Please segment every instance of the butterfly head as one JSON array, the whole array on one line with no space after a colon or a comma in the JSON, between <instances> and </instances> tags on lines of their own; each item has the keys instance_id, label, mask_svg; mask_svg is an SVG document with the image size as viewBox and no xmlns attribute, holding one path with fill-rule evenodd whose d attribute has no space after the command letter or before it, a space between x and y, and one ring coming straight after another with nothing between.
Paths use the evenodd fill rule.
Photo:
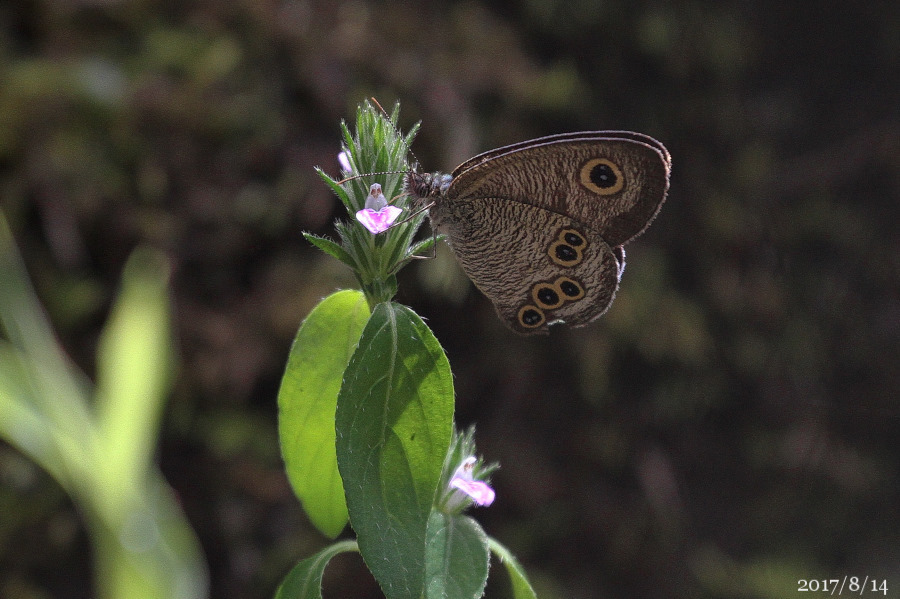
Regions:
<instances>
[{"instance_id":1,"label":"butterfly head","mask_svg":"<svg viewBox=\"0 0 900 599\"><path fill-rule=\"evenodd\" d=\"M414 202L432 198L437 198L445 195L451 184L452 180L452 176L448 174L434 173L420 173L415 171L411 171L404 176L404 190L411 198Z\"/></svg>"}]
</instances>

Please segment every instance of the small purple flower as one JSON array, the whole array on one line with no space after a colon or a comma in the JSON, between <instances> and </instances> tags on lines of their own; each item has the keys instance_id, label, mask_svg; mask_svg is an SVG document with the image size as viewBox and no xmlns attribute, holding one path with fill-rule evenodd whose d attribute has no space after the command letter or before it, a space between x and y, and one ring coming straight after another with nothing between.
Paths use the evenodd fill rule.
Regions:
<instances>
[{"instance_id":1,"label":"small purple flower","mask_svg":"<svg viewBox=\"0 0 900 599\"><path fill-rule=\"evenodd\" d=\"M474 480L473 472L476 461L476 457L468 456L457 469L450 481L450 486L462 492L475 503L480 506L488 506L492 504L495 498L496 494L493 488L483 481ZM458 503L462 498L453 497L454 503Z\"/></svg>"},{"instance_id":2,"label":"small purple flower","mask_svg":"<svg viewBox=\"0 0 900 599\"><path fill-rule=\"evenodd\" d=\"M353 173L352 169L347 152L341 151L338 155L338 161L343 171L347 173Z\"/></svg>"},{"instance_id":3,"label":"small purple flower","mask_svg":"<svg viewBox=\"0 0 900 599\"><path fill-rule=\"evenodd\" d=\"M402 211L402 209L395 206L389 205L384 197L380 184L371 184L370 192L365 201L365 208L356 213L356 217L359 222L373 234L378 234L388 229L396 220Z\"/></svg>"}]
</instances>

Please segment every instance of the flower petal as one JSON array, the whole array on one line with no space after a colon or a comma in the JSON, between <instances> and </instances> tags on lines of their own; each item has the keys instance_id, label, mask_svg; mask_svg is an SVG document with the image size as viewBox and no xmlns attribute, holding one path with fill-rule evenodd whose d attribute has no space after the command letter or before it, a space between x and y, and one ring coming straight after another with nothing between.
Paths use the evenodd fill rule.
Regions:
<instances>
[{"instance_id":1,"label":"flower petal","mask_svg":"<svg viewBox=\"0 0 900 599\"><path fill-rule=\"evenodd\" d=\"M364 207L372 210L379 211L386 207L388 204L383 194L381 185L376 183L370 186L370 191L365 201Z\"/></svg>"},{"instance_id":2,"label":"flower petal","mask_svg":"<svg viewBox=\"0 0 900 599\"><path fill-rule=\"evenodd\" d=\"M380 210L376 211L369 208L361 210L356 213L356 218L367 229L373 234L378 234L388 229L403 210L397 207L389 205Z\"/></svg>"},{"instance_id":3,"label":"flower petal","mask_svg":"<svg viewBox=\"0 0 900 599\"><path fill-rule=\"evenodd\" d=\"M492 504L495 498L496 494L492 487L481 481L470 481L460 477L456 477L451 480L450 485L462 491L471 497L474 502L480 506L488 506Z\"/></svg>"},{"instance_id":4,"label":"flower petal","mask_svg":"<svg viewBox=\"0 0 900 599\"><path fill-rule=\"evenodd\" d=\"M353 172L349 160L349 158L346 152L343 151L338 154L338 161L340 165L344 172L348 173L348 174Z\"/></svg>"}]
</instances>

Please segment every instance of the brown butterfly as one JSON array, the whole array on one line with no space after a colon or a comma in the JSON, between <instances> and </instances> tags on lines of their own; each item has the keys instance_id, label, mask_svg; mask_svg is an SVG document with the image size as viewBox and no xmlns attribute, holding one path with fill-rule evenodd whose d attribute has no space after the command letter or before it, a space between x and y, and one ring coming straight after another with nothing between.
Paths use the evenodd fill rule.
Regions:
<instances>
[{"instance_id":1,"label":"brown butterfly","mask_svg":"<svg viewBox=\"0 0 900 599\"><path fill-rule=\"evenodd\" d=\"M672 157L662 144L649 136L627 131L602 131L560 134L531 140L488 151L464 162L451 175L407 173L404 190L417 202L433 201L429 212L433 228L445 236L467 275L493 303L501 319L513 330L526 334L548 331L548 325L561 322L580 327L601 316L612 303L624 268L623 245L643 232L659 211L668 191Z\"/></svg>"}]
</instances>

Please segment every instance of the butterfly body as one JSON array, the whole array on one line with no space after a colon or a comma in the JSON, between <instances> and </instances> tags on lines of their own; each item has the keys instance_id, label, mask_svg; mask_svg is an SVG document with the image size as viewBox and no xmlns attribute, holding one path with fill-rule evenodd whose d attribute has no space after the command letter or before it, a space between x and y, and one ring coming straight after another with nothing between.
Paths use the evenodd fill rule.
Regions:
<instances>
[{"instance_id":1,"label":"butterfly body","mask_svg":"<svg viewBox=\"0 0 900 599\"><path fill-rule=\"evenodd\" d=\"M434 201L429 213L433 227L445 236L467 275L494 304L502 320L514 330L524 334L546 332L549 325L560 320L574 326L584 325L603 314L612 302L624 267L624 252L621 246L641 233L658 213L667 191L672 158L659 141L632 132L587 132L555 135L508 146L480 154L457 167L451 175L411 173L406 177L406 190L414 199Z\"/></svg>"}]
</instances>

